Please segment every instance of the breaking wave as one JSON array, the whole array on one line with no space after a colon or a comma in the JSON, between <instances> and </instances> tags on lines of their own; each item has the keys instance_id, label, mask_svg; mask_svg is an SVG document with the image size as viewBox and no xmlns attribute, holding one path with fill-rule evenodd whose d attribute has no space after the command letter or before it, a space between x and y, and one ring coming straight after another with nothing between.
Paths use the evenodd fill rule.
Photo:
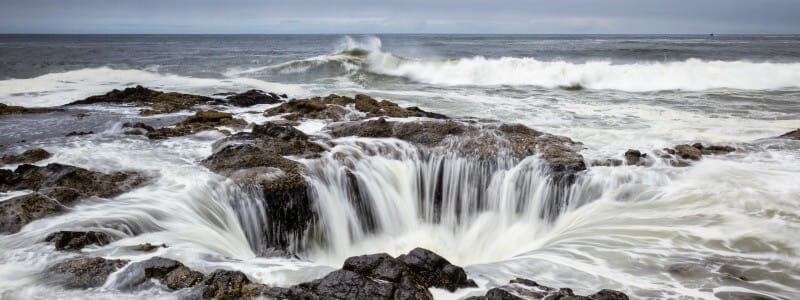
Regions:
<instances>
[{"instance_id":1,"label":"breaking wave","mask_svg":"<svg viewBox=\"0 0 800 300\"><path fill-rule=\"evenodd\" d=\"M415 59L402 57L383 50L380 38L369 37L359 40L347 37L336 47L336 54L319 56L265 67L282 73L331 72L340 75L356 72L362 72L399 77L422 83L441 85L488 86L505 85L517 85L538 86L546 88L565 88L569 90L588 89L602 89L641 92L671 90L686 90L693 91L725 88L751 90L790 88L800 87L800 63L783 63L736 61L711 61L696 59L668 62L643 62L620 64L609 61L593 61L580 63L565 61L544 61L531 57L511 57L489 58L481 56L446 60L438 59Z\"/></svg>"}]
</instances>

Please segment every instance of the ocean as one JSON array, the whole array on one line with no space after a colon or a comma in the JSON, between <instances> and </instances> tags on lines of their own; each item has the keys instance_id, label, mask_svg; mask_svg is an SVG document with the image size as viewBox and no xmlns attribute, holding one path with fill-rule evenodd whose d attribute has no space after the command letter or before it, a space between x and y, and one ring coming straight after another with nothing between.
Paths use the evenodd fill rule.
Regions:
<instances>
[{"instance_id":1,"label":"ocean","mask_svg":"<svg viewBox=\"0 0 800 300\"><path fill-rule=\"evenodd\" d=\"M53 230L109 230L108 224L125 224L112 233L121 238L107 246L85 249L91 255L136 260L153 255L125 251L123 246L152 242L171 246L157 252L206 273L218 268L239 269L255 280L273 286L287 286L319 278L353 255L385 252L396 256L419 246L430 249L465 269L480 287L452 292L433 289L435 299L456 299L480 294L517 276L586 294L605 288L621 289L634 299L797 299L800 291L800 141L773 138L800 127L800 35L390 35L0 35L0 103L30 107L52 107L137 84L154 89L204 95L259 89L298 99L331 94L352 96L360 93L453 117L487 119L520 124L581 142L585 161L619 158L629 149L637 149L655 158L659 149L694 143L734 146L735 153L707 156L685 168L658 161L649 166L589 167L570 189L571 200L555 218L542 220L540 187L547 174L531 174L520 181L515 172L527 172L523 162L515 162L495 172L475 174L466 161L448 164L453 199L468 204L478 198L495 203L467 213L451 207L453 216L432 221L418 212L424 204L414 185L432 165L415 159L415 149L393 140L368 141L373 147L392 148L399 155L370 157L360 141L342 140L341 145L366 157L362 164L348 165L370 188L361 193L372 203L380 230L367 233L352 229L353 213L345 210L350 199L337 190L336 180L327 180L340 164L302 161L307 167L325 237L298 250L299 259L260 257L253 236L261 216L242 214L241 206L253 210L252 196L198 163L212 153L212 143L222 136L214 132L158 141L120 135L121 123L141 119L166 123L190 113L143 117L135 107L92 105L79 107L93 116L81 122L67 122L64 117L0 117L3 152L21 151L35 145L55 154L47 160L101 171L136 170L158 179L110 201L90 200L61 215L38 220L14 234L0 235L0 298L17 299L173 299L181 294L155 288L122 292L111 283L89 290L68 290L50 284L39 275L50 264L73 254L57 252L40 240ZM234 108L229 111L250 122L265 122L266 116L248 113L256 108ZM325 123L314 119L297 127L310 134L319 134ZM76 129L97 132L89 136L63 137ZM491 182L475 190L473 174ZM20 193L0 193L3 202Z\"/></svg>"}]
</instances>

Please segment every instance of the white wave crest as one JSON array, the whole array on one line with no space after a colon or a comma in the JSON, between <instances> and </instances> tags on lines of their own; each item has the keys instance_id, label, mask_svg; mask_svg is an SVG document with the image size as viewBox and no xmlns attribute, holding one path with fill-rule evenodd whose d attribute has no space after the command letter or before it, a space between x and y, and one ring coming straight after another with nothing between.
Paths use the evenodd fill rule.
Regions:
<instances>
[{"instance_id":1,"label":"white wave crest","mask_svg":"<svg viewBox=\"0 0 800 300\"><path fill-rule=\"evenodd\" d=\"M540 61L533 58L522 58L508 57L492 59L482 57L466 58L448 61L404 60L384 53L377 53L369 57L369 71L381 74L405 77L412 80L431 84L452 85L529 85L549 88L578 86L589 89L608 89L638 92L669 90L702 90L720 88L747 89L752 90L800 87L800 63L760 63L741 61L704 61L697 59L675 62L659 63L655 62L623 64L613 64L607 61L576 63L561 61Z\"/></svg>"},{"instance_id":2,"label":"white wave crest","mask_svg":"<svg viewBox=\"0 0 800 300\"><path fill-rule=\"evenodd\" d=\"M112 90L137 85L141 85L162 90L204 94L212 94L218 92L236 91L237 92L252 88L260 89L280 93L286 93L295 96L305 95L305 91L301 86L275 83L249 78L228 78L222 79L200 78L158 73L134 69L121 70L104 67L75 70L58 73L52 73L33 78L0 80L0 102L11 105L18 105L34 107L55 106L66 104L93 95L102 94Z\"/></svg>"}]
</instances>

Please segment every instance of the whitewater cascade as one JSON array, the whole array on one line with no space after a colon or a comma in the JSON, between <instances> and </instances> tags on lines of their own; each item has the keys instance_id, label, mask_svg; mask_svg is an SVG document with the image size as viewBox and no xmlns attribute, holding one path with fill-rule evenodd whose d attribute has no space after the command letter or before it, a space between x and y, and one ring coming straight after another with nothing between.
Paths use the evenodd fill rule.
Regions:
<instances>
[{"instance_id":1,"label":"whitewater cascade","mask_svg":"<svg viewBox=\"0 0 800 300\"><path fill-rule=\"evenodd\" d=\"M548 228L561 214L601 197L608 186L608 182L596 182L580 176L553 174L547 163L536 156L519 158L504 154L488 157L473 157L421 147L395 139L348 138L336 139L337 145L317 159L300 160L306 167L306 179L309 183L309 196L312 201L317 218L301 244L289 247L316 259L335 261L356 252L362 240L374 238L385 239L433 230L463 246L487 243L504 232L515 228L527 231L531 239ZM264 200L257 188L244 186L231 197L231 205L237 213L246 235L255 253L264 254L270 251L263 233L270 234ZM514 255L515 247L508 247L499 254L489 248L475 251L473 260L497 259L497 255ZM623 178L614 185L629 181Z\"/></svg>"}]
</instances>

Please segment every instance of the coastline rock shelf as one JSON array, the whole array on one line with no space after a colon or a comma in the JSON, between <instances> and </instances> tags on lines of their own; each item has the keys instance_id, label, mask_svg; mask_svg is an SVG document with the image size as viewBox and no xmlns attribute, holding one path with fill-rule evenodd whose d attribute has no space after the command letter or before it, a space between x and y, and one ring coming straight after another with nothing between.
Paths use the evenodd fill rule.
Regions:
<instances>
[{"instance_id":1,"label":"coastline rock shelf","mask_svg":"<svg viewBox=\"0 0 800 300\"><path fill-rule=\"evenodd\" d=\"M37 114L63 114L98 104L136 108L141 116L133 122L119 121L114 130L90 128L57 138L79 140L101 134L157 146L208 130L224 134L207 134L217 141L202 141L213 150L190 160L202 166L198 170L241 192L241 196L223 200L243 230L249 246L257 256L302 260L311 250L339 251L337 241L357 242L410 224L437 225L451 231L478 221L482 214L490 213L502 220L525 218L550 225L567 211L588 203L584 177L590 167L650 166L660 159L668 166L686 167L706 156L728 154L738 150L728 145L685 144L646 153L632 148L617 158L587 161L581 153L584 145L567 137L545 133L521 124L470 118L457 118L360 94L353 97L335 95L289 100L287 96L258 90L203 96L153 90L138 86L91 97L57 108L27 108L0 104L0 115ZM507 285L478 287L465 270L431 251L419 247L395 258L385 253L351 256L340 268L317 279L287 287L268 286L235 269L190 269L191 261L180 261L154 255L142 260L93 249L115 248L122 236L100 229L58 228L36 238L65 257L47 267L40 276L47 282L69 289L87 289L110 286L125 292L158 288L189 298L215 299L266 298L295 299L433 299L431 289L465 292L472 300L541 299L629 299L623 292L598 287L593 295L577 296L570 288L552 288L524 278L513 279ZM152 183L144 172L129 170L102 172L55 162L59 156L46 145L22 145L0 156L0 193L12 195L0 202L0 235L25 234L38 220L67 213L86 198L98 197L114 201L114 197ZM174 248L152 239L138 246L120 246L120 251L163 254ZM254 114L263 121L248 124L246 114ZM777 138L798 139L798 129ZM79 119L94 117L81 111ZM256 111L241 113L243 106Z\"/></svg>"}]
</instances>

